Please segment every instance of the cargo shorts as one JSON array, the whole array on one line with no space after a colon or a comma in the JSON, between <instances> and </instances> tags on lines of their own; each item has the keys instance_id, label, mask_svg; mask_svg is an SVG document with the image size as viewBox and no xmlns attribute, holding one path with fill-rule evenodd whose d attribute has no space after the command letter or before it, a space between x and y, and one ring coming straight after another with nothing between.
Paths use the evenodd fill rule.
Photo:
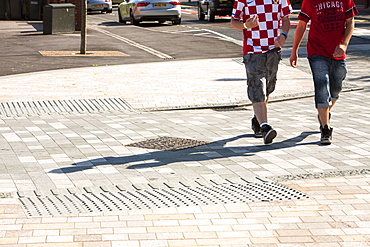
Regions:
<instances>
[{"instance_id":1,"label":"cargo shorts","mask_svg":"<svg viewBox=\"0 0 370 247\"><path fill-rule=\"evenodd\" d=\"M272 50L265 53L251 54L246 54L243 58L243 62L245 65L247 77L247 92L249 100L253 103L264 102L268 99L267 98L275 89L277 78L278 65L281 59L280 49L276 48Z\"/></svg>"}]
</instances>

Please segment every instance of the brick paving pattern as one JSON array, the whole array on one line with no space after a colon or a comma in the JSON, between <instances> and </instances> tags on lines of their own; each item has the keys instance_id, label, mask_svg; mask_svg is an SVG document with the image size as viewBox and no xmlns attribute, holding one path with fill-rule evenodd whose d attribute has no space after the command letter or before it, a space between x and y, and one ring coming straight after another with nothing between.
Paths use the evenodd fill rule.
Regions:
<instances>
[{"instance_id":1,"label":"brick paving pattern","mask_svg":"<svg viewBox=\"0 0 370 247\"><path fill-rule=\"evenodd\" d=\"M169 62L171 69L178 68L178 77L153 79L154 72L140 73L145 64L136 66L124 65L93 69L71 69L67 75L64 71L51 71L0 77L0 98L2 103L11 101L16 102L64 100L122 98L130 105L130 109L95 112L68 112L0 115L0 247L144 247L207 246L232 247L350 246L370 246L370 128L370 111L367 100L370 96L368 60L348 59L348 91L343 93L332 114L333 144L329 146L319 146L319 134L316 111L313 102L310 75L282 64L279 77L281 82L275 96L276 102L269 104L269 121L279 133L272 145L263 145L261 139L254 138L250 129L251 107L245 99L245 84L243 67L231 59L212 60L214 73L205 73L203 66L211 60ZM268 179L302 192L310 198L278 201L261 201L245 203L225 203L206 205L100 212L34 217L26 216L17 195L50 190L59 191L115 185L144 187L150 184L157 184L199 181L204 182L243 178L252 179L257 177ZM171 137L204 141L210 144L175 151L158 150L128 146L130 144L160 137ZM137 84L125 74L125 80L112 84L113 77L103 77L112 67L115 72L117 68L137 69ZM245 107L208 109L208 106L233 105L242 102ZM226 65L230 67L229 73L216 73ZM181 110L177 108L205 106L201 109ZM77 83L69 74L84 79ZM194 75L191 64L200 69Z\"/></svg>"}]
</instances>

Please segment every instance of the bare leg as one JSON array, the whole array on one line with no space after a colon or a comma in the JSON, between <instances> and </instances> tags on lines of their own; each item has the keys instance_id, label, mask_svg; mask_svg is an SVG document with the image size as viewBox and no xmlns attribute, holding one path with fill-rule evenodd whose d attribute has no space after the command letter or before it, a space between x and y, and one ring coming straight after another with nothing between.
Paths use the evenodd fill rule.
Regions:
<instances>
[{"instance_id":1,"label":"bare leg","mask_svg":"<svg viewBox=\"0 0 370 247\"><path fill-rule=\"evenodd\" d=\"M319 108L317 108L320 120L322 126L328 125L328 127L330 123L329 114L330 111L336 102L337 101L332 101L332 102L331 106L327 107Z\"/></svg>"},{"instance_id":2,"label":"bare leg","mask_svg":"<svg viewBox=\"0 0 370 247\"><path fill-rule=\"evenodd\" d=\"M267 122L267 107L266 102L256 102L258 103L253 103L253 109L259 123Z\"/></svg>"},{"instance_id":3,"label":"bare leg","mask_svg":"<svg viewBox=\"0 0 370 247\"><path fill-rule=\"evenodd\" d=\"M330 102L332 103L330 107L329 105L329 112L330 112L332 108L336 102L336 100L335 102L334 100Z\"/></svg>"},{"instance_id":4,"label":"bare leg","mask_svg":"<svg viewBox=\"0 0 370 247\"><path fill-rule=\"evenodd\" d=\"M320 108L317 108L320 120L322 126L329 125L329 107L324 107Z\"/></svg>"},{"instance_id":5,"label":"bare leg","mask_svg":"<svg viewBox=\"0 0 370 247\"><path fill-rule=\"evenodd\" d=\"M255 115L256 115L257 119L260 124L265 123L267 123L267 101L263 102L253 103L253 107ZM261 131L263 139L265 144L269 144L272 143L273 139L276 137L277 133L270 125L266 124L267 125L261 126Z\"/></svg>"}]
</instances>

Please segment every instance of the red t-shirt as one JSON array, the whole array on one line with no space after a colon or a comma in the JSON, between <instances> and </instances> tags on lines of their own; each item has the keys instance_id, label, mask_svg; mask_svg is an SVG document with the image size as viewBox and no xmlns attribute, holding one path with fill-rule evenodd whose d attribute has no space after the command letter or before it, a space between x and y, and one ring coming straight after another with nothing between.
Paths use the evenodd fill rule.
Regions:
<instances>
[{"instance_id":1,"label":"red t-shirt","mask_svg":"<svg viewBox=\"0 0 370 247\"><path fill-rule=\"evenodd\" d=\"M303 0L301 11L298 18L303 21L307 22L311 21L308 37L307 51L308 57L318 55L336 59L338 60L345 59L346 55L345 54L339 58L334 58L333 55L335 48L344 40L345 27L346 19L355 16L358 12L353 0Z\"/></svg>"}]
</instances>

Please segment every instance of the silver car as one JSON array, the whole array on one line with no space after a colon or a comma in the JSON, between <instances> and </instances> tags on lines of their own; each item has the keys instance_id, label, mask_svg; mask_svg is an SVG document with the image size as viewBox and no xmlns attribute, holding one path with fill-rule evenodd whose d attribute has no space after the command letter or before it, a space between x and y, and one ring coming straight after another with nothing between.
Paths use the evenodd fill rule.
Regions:
<instances>
[{"instance_id":1,"label":"silver car","mask_svg":"<svg viewBox=\"0 0 370 247\"><path fill-rule=\"evenodd\" d=\"M177 25L181 24L181 6L179 0L124 0L119 6L118 8L119 22L124 23L127 21L134 25L139 25L140 22L145 21L158 21L159 23L163 23L167 21L172 21L172 24Z\"/></svg>"},{"instance_id":2,"label":"silver car","mask_svg":"<svg viewBox=\"0 0 370 247\"><path fill-rule=\"evenodd\" d=\"M100 11L103 13L112 13L112 0L87 0L87 11L89 12L96 11Z\"/></svg>"}]
</instances>

